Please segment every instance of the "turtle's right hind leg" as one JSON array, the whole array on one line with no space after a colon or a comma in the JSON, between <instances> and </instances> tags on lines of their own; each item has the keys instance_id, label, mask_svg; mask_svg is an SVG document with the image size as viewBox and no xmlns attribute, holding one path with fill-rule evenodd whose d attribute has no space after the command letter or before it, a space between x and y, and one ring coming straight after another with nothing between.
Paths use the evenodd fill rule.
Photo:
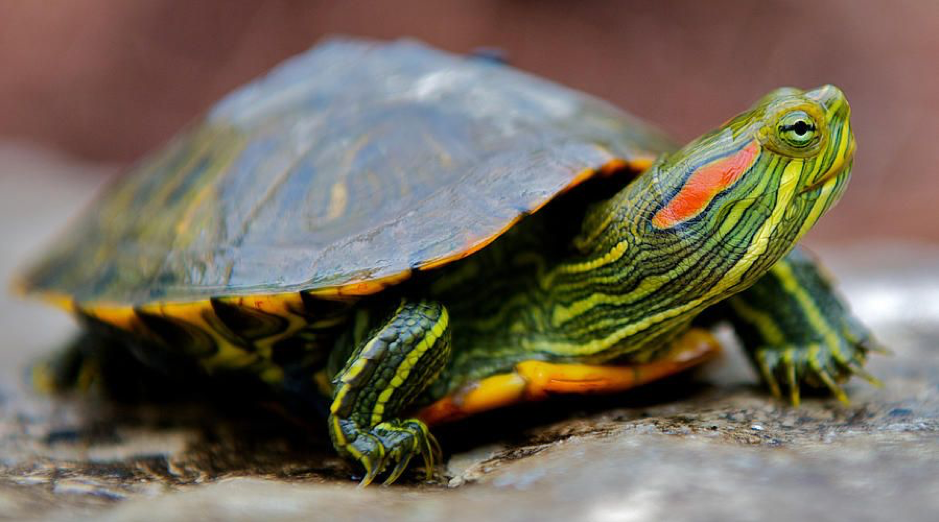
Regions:
<instances>
[{"instance_id":1,"label":"turtle's right hind leg","mask_svg":"<svg viewBox=\"0 0 939 522\"><path fill-rule=\"evenodd\" d=\"M137 402L156 399L165 399L179 392L179 388L173 384L180 380L172 378L140 361L123 339L91 329L83 332L62 349L33 364L30 369L30 377L34 388L41 392L58 395L74 394L97 396L120 402Z\"/></svg>"},{"instance_id":2,"label":"turtle's right hind leg","mask_svg":"<svg viewBox=\"0 0 939 522\"><path fill-rule=\"evenodd\" d=\"M30 377L33 387L40 392L59 395L74 392L88 393L95 389L100 381L102 366L100 359L95 353L95 347L105 341L103 337L95 333L89 332L82 332L79 336L72 340L68 345L54 353L43 358L30 366Z\"/></svg>"}]
</instances>

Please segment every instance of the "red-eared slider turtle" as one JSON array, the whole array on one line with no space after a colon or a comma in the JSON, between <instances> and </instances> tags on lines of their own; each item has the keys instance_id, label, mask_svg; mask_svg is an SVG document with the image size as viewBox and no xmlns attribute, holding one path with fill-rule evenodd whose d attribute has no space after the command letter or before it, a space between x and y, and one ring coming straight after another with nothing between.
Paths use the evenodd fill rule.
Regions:
<instances>
[{"instance_id":1,"label":"red-eared slider turtle","mask_svg":"<svg viewBox=\"0 0 939 522\"><path fill-rule=\"evenodd\" d=\"M411 42L384 44L342 40L319 45L224 98L190 129L108 188L85 215L24 278L23 286L76 313L91 336L79 358L85 368L103 364L98 346L115 344L172 374L192 362L206 376L240 375L265 382L293 404L311 404L319 392L329 396L328 429L337 452L365 467L364 485L383 473L393 482L417 454L431 473L437 451L427 425L550 394L619 391L680 371L714 355L718 346L703 327L718 319L732 323L770 390L797 403L801 384L844 395L837 384L860 370L872 343L809 258L793 248L797 240L840 198L848 181L855 146L846 98L832 85L806 91L784 87L765 96L750 109L680 149L645 123L599 100L486 60L455 56ZM44 379L60 386L71 378L56 365Z\"/></svg>"}]
</instances>

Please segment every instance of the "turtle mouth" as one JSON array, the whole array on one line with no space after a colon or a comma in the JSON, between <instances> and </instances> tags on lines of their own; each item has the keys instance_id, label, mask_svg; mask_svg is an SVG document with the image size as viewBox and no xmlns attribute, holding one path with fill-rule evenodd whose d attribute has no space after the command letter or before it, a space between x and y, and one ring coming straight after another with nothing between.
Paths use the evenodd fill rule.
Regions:
<instances>
[{"instance_id":1,"label":"turtle mouth","mask_svg":"<svg viewBox=\"0 0 939 522\"><path fill-rule=\"evenodd\" d=\"M800 190L798 194L810 194L823 191L830 185L834 184L842 177L849 175L854 161L850 159L841 164L838 168L829 170L813 183Z\"/></svg>"}]
</instances>

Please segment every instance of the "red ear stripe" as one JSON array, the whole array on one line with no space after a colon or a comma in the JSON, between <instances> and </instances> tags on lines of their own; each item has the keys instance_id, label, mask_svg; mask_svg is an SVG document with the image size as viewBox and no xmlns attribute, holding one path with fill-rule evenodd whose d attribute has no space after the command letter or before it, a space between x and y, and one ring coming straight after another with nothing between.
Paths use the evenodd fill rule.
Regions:
<instances>
[{"instance_id":1,"label":"red ear stripe","mask_svg":"<svg viewBox=\"0 0 939 522\"><path fill-rule=\"evenodd\" d=\"M663 229L672 227L696 216L705 209L714 197L737 181L741 175L750 168L758 156L760 148L755 139L742 149L731 155L702 166L690 175L681 189L667 204L654 215L652 222L658 228Z\"/></svg>"}]
</instances>

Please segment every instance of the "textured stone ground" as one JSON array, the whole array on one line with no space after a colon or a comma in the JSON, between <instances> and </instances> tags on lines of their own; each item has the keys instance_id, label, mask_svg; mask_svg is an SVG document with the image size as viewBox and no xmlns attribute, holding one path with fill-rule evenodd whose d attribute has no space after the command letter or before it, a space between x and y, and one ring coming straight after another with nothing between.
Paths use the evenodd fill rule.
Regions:
<instances>
[{"instance_id":1,"label":"textured stone ground","mask_svg":"<svg viewBox=\"0 0 939 522\"><path fill-rule=\"evenodd\" d=\"M872 359L868 368L886 383L881 390L853 381L850 407L825 399L809 399L798 410L773 402L754 385L755 376L732 346L721 360L694 375L650 386L629 395L587 400L563 400L468 421L439 433L449 458L438 482L423 485L414 477L397 487L356 490L348 479L352 470L333 456L320 430L291 423L261 408L200 402L134 407L76 401L55 401L33 394L23 383L28 362L60 345L73 331L69 320L53 310L6 296L0 298L0 519L202 520L295 520L397 516L415 519L582 519L599 521L670 520L936 520L939 502L939 248L876 243L843 248L819 247L857 310L896 355ZM4 279L90 197L100 178L47 157L0 146L0 278Z\"/></svg>"}]
</instances>

